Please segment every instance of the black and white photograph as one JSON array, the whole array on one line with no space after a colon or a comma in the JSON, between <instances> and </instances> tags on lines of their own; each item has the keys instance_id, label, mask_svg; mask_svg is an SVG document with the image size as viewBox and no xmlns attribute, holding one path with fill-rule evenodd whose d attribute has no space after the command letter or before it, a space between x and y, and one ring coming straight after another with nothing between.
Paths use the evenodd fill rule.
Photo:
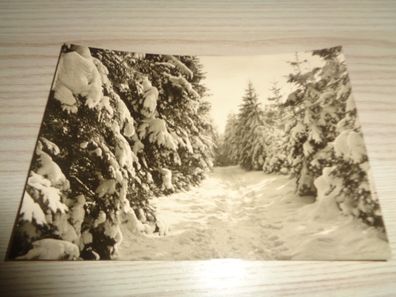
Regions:
<instances>
[{"instance_id":1,"label":"black and white photograph","mask_svg":"<svg viewBox=\"0 0 396 297\"><path fill-rule=\"evenodd\" d=\"M60 50L60 55L34 151L7 255L7 260L198 260L229 258L247 260L386 260L391 256L379 200L376 194L368 156L346 65L347 61L340 46L310 51L248 56L198 56L142 53L93 48L65 43Z\"/></svg>"}]
</instances>

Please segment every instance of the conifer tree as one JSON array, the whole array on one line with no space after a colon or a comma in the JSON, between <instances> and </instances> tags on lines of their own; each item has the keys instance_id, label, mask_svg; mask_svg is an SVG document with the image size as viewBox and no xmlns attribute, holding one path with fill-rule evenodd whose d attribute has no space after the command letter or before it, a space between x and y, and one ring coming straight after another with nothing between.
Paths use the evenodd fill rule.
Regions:
<instances>
[{"instance_id":1,"label":"conifer tree","mask_svg":"<svg viewBox=\"0 0 396 297\"><path fill-rule=\"evenodd\" d=\"M333 48L331 55L318 52L314 52L313 55L318 55L322 57L325 63L323 67L309 70L303 73L298 72L290 77L290 80L299 86L298 90L301 96L302 104L299 112L301 116L296 118L302 120L302 123L305 127L306 135L306 139L303 139L302 148L301 164L295 172L297 176L297 190L300 195L312 195L316 194L316 190L314 186L314 181L322 172L323 167L330 164L332 157L332 152L331 143L336 136L335 130L337 124L341 119L344 113L345 107L345 97L351 92L347 87L340 88L340 86L348 85L348 80L345 66L342 62L338 60L340 48Z\"/></svg>"},{"instance_id":2,"label":"conifer tree","mask_svg":"<svg viewBox=\"0 0 396 297\"><path fill-rule=\"evenodd\" d=\"M219 145L217 150L217 154L216 158L217 162L216 166L228 166L237 164L237 141L236 137L237 121L237 116L234 114L229 114L227 118L224 134L220 137L219 141Z\"/></svg>"},{"instance_id":3,"label":"conifer tree","mask_svg":"<svg viewBox=\"0 0 396 297\"><path fill-rule=\"evenodd\" d=\"M263 113L261 109L260 104L258 101L258 97L252 83L250 81L243 97L238 116L238 120L236 130L236 135L238 151L237 154L238 164L243 168L248 170L259 169L259 163L262 167L263 160L261 141L257 139L257 135L261 132L260 128L263 124Z\"/></svg>"},{"instance_id":4,"label":"conifer tree","mask_svg":"<svg viewBox=\"0 0 396 297\"><path fill-rule=\"evenodd\" d=\"M287 117L287 109L283 104L282 99L281 90L275 81L270 89L270 95L267 99L268 103L265 107L264 112L266 121L265 130L263 134L263 139L266 157L263 166L263 170L268 173L280 172L285 175L289 171L286 157L286 151L288 136L284 131L285 127L285 120Z\"/></svg>"},{"instance_id":5,"label":"conifer tree","mask_svg":"<svg viewBox=\"0 0 396 297\"><path fill-rule=\"evenodd\" d=\"M273 172L279 170L275 161L286 152L288 156L283 166L288 166L297 181L297 194L302 195L313 195L327 208L332 203L337 204L341 212L361 219L368 224L383 228L383 223L378 201L371 191L369 180L370 171L367 154L363 139L355 105L351 93L351 88L344 60L340 47L315 51L312 54L323 59L323 66L303 71L301 66L305 61L300 61L297 55L295 61L291 63L295 71L289 75L289 82L295 85L296 89L287 98L282 107L284 117L280 120L285 123L283 128L275 125L272 133L266 133L270 138L270 143L279 143L278 149L266 146L267 158L263 168L267 172ZM283 130L281 134L278 130Z\"/></svg>"},{"instance_id":6,"label":"conifer tree","mask_svg":"<svg viewBox=\"0 0 396 297\"><path fill-rule=\"evenodd\" d=\"M323 100L321 104L322 114L327 111L325 119L327 123L326 130L328 137L328 146L331 153L319 151L311 163L322 169L319 177L314 181L318 191L318 200L334 199L339 207L342 213L356 217L362 220L366 223L383 229L383 222L378 200L372 192L369 182L371 171L360 125L357 115L356 105L351 92L351 88L344 61L340 53L340 47L322 50L314 51L313 55L320 55L326 62L322 70L322 77L327 80L328 89L322 94Z\"/></svg>"},{"instance_id":7,"label":"conifer tree","mask_svg":"<svg viewBox=\"0 0 396 297\"><path fill-rule=\"evenodd\" d=\"M301 61L299 56L296 52L295 61L289 62L293 69L293 73L290 73L288 77L288 82L294 85L295 90L288 95L283 105L286 112L282 120L284 121L284 132L286 136L285 146L283 151L286 156L286 162L292 176L297 177L297 185L304 184L308 181L309 185L310 176L305 174L304 169L304 162L303 145L307 138L307 124L304 120L307 102L305 97L306 85L313 80L313 72L302 73L302 66L306 63L306 59ZM312 187L308 189L304 187L305 192L303 193L297 188L299 194L304 194L311 191Z\"/></svg>"},{"instance_id":8,"label":"conifer tree","mask_svg":"<svg viewBox=\"0 0 396 297\"><path fill-rule=\"evenodd\" d=\"M139 54L86 48L77 46L63 46L54 86L49 99L34 157L16 229L16 238L10 252L11 257L40 257L34 249L35 241L53 237L57 244L67 245L74 254L67 256L88 259L108 259L116 257L118 245L122 242L121 222L125 224L130 231L137 236L141 232L160 231L162 225L156 220L155 210L150 204L151 197L168 193L197 184L212 165L213 134L212 123L208 115L210 105L203 98L206 90L201 82L203 74L197 58Z\"/></svg>"}]
</instances>

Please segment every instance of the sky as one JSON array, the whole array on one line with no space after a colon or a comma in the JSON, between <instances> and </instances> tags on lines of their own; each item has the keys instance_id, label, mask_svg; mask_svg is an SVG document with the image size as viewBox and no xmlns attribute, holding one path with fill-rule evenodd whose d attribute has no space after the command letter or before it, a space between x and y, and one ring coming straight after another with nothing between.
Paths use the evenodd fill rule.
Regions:
<instances>
[{"instance_id":1,"label":"sky","mask_svg":"<svg viewBox=\"0 0 396 297\"><path fill-rule=\"evenodd\" d=\"M292 66L287 61L295 61L295 53L290 54L251 56L203 56L199 57L206 75L206 79L203 83L208 87L210 95L208 99L212 105L211 114L219 133L223 133L228 114L233 113L237 113L249 81L251 81L261 102L266 105L266 98L271 95L270 90L274 82L277 82L277 86L281 88L281 93L286 97L292 90L292 86L287 81L286 75L293 71ZM299 53L299 60L307 59L309 61L303 69L311 69L322 64L320 58L307 53Z\"/></svg>"}]
</instances>

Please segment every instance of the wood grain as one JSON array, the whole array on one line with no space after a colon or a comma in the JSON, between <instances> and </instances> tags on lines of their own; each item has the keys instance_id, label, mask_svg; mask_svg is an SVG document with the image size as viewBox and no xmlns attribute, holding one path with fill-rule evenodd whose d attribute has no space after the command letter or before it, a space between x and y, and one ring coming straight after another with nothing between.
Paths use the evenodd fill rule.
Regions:
<instances>
[{"instance_id":1,"label":"wood grain","mask_svg":"<svg viewBox=\"0 0 396 297\"><path fill-rule=\"evenodd\" d=\"M61 44L67 42L99 47L143 52L215 55L280 53L343 45L373 169L374 176L394 256L396 252L396 61L396 1L261 1L257 0L239 1L65 1L0 1L0 256L4 257L43 112ZM150 262L18 263L8 262L0 264L0 296L9 296L264 296L396 296L396 259L386 262L254 262L227 261L173 262Z\"/></svg>"}]
</instances>

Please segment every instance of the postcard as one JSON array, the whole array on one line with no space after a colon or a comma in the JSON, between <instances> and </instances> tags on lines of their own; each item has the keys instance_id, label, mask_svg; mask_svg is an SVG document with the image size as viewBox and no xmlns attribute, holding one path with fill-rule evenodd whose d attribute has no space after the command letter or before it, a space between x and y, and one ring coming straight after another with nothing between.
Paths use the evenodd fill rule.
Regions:
<instances>
[{"instance_id":1,"label":"postcard","mask_svg":"<svg viewBox=\"0 0 396 297\"><path fill-rule=\"evenodd\" d=\"M199 260L225 258L252 260L387 260L391 254L379 202L374 190L369 161L342 49L337 47L297 53L253 56L192 56L127 52L67 44L62 47L26 181L6 260Z\"/></svg>"}]
</instances>

